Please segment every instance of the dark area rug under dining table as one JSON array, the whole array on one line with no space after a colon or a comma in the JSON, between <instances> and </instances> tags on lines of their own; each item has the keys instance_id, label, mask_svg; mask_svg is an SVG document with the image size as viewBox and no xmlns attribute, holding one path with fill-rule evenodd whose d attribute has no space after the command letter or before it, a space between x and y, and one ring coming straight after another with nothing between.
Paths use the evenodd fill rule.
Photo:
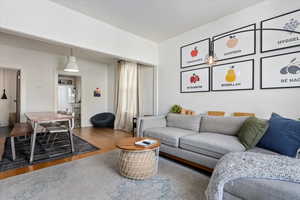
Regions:
<instances>
[{"instance_id":1,"label":"dark area rug under dining table","mask_svg":"<svg viewBox=\"0 0 300 200\"><path fill-rule=\"evenodd\" d=\"M37 136L34 157L34 162L31 164L36 164L50 161L57 160L85 153L99 150L100 149L77 136L73 135L74 144L75 152L71 153L71 147L69 137L67 134L61 133L56 135L45 135L40 132ZM2 161L0 161L0 172L7 171L7 170L16 169L24 167L31 165L29 162L30 152L30 137L24 137L20 138L15 138L16 158L15 162L12 160L12 156L10 142L10 138L6 138L5 148L5 152Z\"/></svg>"}]
</instances>

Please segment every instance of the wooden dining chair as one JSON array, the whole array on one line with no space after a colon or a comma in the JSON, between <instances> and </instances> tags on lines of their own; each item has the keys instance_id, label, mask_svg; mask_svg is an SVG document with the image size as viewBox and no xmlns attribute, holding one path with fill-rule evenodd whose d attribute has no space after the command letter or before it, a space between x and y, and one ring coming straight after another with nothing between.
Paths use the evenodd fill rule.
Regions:
<instances>
[{"instance_id":1,"label":"wooden dining chair","mask_svg":"<svg viewBox=\"0 0 300 200\"><path fill-rule=\"evenodd\" d=\"M239 112L235 112L234 111L233 116L238 117L244 116L255 117L255 113L251 113Z\"/></svg>"},{"instance_id":2,"label":"wooden dining chair","mask_svg":"<svg viewBox=\"0 0 300 200\"><path fill-rule=\"evenodd\" d=\"M221 111L208 111L207 114L209 116L225 116L225 112Z\"/></svg>"},{"instance_id":3,"label":"wooden dining chair","mask_svg":"<svg viewBox=\"0 0 300 200\"><path fill-rule=\"evenodd\" d=\"M71 132L74 128L75 126L75 122L74 117L75 119L75 113L72 113L67 115L72 115L72 120L68 122L60 122L52 123L52 125L47 127L46 128L46 132L47 132L49 136L48 137L47 144L49 144L51 139L52 134L53 135L52 139L52 143L51 146L53 146L55 142L58 135L59 134L66 133L69 135L71 147L72 153L75 151L74 148L73 136Z\"/></svg>"},{"instance_id":4,"label":"wooden dining chair","mask_svg":"<svg viewBox=\"0 0 300 200\"><path fill-rule=\"evenodd\" d=\"M12 159L14 160L16 159L15 142L15 137L26 136L27 136L31 135L33 130L31 124L27 123L16 123L13 128L10 134L11 146L12 155Z\"/></svg>"}]
</instances>

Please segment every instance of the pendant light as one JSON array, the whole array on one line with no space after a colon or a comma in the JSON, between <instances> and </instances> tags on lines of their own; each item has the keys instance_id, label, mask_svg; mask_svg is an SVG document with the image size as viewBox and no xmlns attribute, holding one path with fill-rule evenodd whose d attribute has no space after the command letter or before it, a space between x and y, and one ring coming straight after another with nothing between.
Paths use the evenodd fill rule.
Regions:
<instances>
[{"instance_id":1,"label":"pendant light","mask_svg":"<svg viewBox=\"0 0 300 200\"><path fill-rule=\"evenodd\" d=\"M73 54L73 49L71 49L71 53L69 57L68 58L68 62L65 68L64 67L64 71L69 72L79 72L79 68L76 61L76 57Z\"/></svg>"},{"instance_id":2,"label":"pendant light","mask_svg":"<svg viewBox=\"0 0 300 200\"><path fill-rule=\"evenodd\" d=\"M214 53L214 47L212 41L209 45L209 54L206 59L206 63L210 66L214 65L215 63L215 57L216 57Z\"/></svg>"},{"instance_id":3,"label":"pendant light","mask_svg":"<svg viewBox=\"0 0 300 200\"><path fill-rule=\"evenodd\" d=\"M5 69L2 70L3 74L2 72L3 82L3 86L4 90L3 88L3 93L1 97L2 100L6 100L7 98L6 92L5 89Z\"/></svg>"}]
</instances>

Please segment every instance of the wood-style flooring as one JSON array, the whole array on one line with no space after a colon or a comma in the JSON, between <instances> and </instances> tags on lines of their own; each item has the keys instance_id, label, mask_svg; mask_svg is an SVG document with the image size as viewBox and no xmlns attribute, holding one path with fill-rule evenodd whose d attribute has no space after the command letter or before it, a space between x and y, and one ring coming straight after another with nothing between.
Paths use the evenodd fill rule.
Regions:
<instances>
[{"instance_id":1,"label":"wood-style flooring","mask_svg":"<svg viewBox=\"0 0 300 200\"><path fill-rule=\"evenodd\" d=\"M9 177L14 176L25 173L44 168L71 161L76 160L90 156L103 153L106 152L116 149L116 145L117 141L123 138L128 137L132 137L132 133L127 133L127 132L109 129L103 128L79 128L81 129L76 129L74 130L74 134L75 134L83 139L96 146L100 148L100 150L92 152L90 152L58 160L42 163L37 164L22 168L0 172L0 180Z\"/></svg>"}]
</instances>

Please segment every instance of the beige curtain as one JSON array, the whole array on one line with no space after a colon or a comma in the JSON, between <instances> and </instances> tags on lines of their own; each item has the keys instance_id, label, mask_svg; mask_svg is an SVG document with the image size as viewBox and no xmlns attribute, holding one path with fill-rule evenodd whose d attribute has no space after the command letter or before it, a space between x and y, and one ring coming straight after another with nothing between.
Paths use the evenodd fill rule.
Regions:
<instances>
[{"instance_id":1,"label":"beige curtain","mask_svg":"<svg viewBox=\"0 0 300 200\"><path fill-rule=\"evenodd\" d=\"M115 129L118 129L128 131L132 131L133 121L133 117L136 117L138 109L138 64L124 61L120 61L118 67L118 71L117 73L119 78L118 83L116 89L116 112Z\"/></svg>"}]
</instances>

